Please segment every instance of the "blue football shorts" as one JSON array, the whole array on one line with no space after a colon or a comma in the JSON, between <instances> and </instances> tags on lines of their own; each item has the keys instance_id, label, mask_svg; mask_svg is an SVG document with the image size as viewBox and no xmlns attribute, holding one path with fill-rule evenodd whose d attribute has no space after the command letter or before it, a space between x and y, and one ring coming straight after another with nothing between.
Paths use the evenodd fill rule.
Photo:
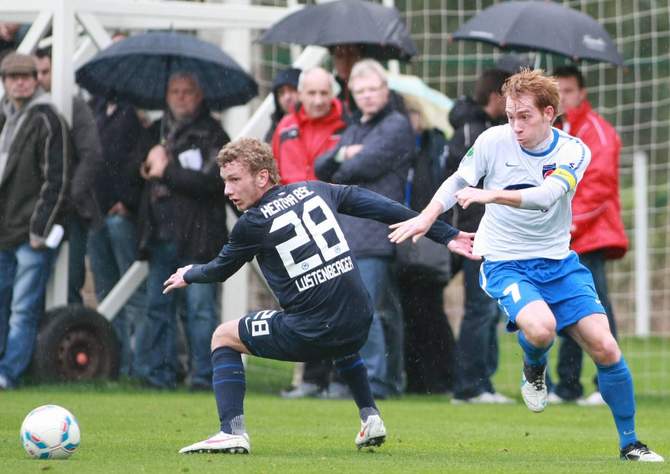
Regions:
<instances>
[{"instance_id":1,"label":"blue football shorts","mask_svg":"<svg viewBox=\"0 0 670 474\"><path fill-rule=\"evenodd\" d=\"M316 340L305 337L286 324L287 315L284 311L266 310L249 313L240 319L238 324L239 338L254 356L278 360L302 362L339 358L356 353L367 340L367 331L355 340L336 345L329 339Z\"/></svg>"},{"instance_id":2,"label":"blue football shorts","mask_svg":"<svg viewBox=\"0 0 670 474\"><path fill-rule=\"evenodd\" d=\"M480 269L480 285L487 294L496 300L508 318L507 330L511 332L518 330L515 320L520 310L532 301L541 300L547 303L556 318L557 332L561 332L565 328L576 323L581 319L595 313L606 314L596 292L592 276L589 270L579 262L576 252L572 252L563 260L540 258L525 260L497 261L484 261Z\"/></svg>"}]
</instances>

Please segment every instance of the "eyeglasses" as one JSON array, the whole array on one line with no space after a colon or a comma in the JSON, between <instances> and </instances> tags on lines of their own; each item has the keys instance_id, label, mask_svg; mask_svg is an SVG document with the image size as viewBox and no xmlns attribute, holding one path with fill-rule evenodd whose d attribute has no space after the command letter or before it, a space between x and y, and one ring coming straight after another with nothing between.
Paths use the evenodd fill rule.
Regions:
<instances>
[{"instance_id":1,"label":"eyeglasses","mask_svg":"<svg viewBox=\"0 0 670 474\"><path fill-rule=\"evenodd\" d=\"M381 91L385 89L387 87L384 85L378 85L380 86L372 87L368 87L357 89L352 89L351 93L355 96L360 96L367 93L373 94Z\"/></svg>"}]
</instances>

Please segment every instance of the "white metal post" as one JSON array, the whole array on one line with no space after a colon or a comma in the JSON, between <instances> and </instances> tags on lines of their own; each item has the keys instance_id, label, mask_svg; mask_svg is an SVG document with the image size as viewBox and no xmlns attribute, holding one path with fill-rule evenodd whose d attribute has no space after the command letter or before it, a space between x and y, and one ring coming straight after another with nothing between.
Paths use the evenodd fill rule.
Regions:
<instances>
[{"instance_id":1,"label":"white metal post","mask_svg":"<svg viewBox=\"0 0 670 474\"><path fill-rule=\"evenodd\" d=\"M635 267L635 296L636 310L635 331L637 336L650 336L650 310L649 271L648 264L649 260L648 239L648 209L647 154L643 152L635 152L633 159L633 181L635 201L634 208Z\"/></svg>"}]
</instances>

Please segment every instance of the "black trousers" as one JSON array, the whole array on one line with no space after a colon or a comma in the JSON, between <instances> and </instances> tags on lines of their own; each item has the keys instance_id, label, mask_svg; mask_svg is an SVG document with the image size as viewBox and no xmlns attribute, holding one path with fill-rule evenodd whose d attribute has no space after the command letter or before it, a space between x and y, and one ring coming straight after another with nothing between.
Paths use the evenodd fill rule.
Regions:
<instances>
[{"instance_id":1,"label":"black trousers","mask_svg":"<svg viewBox=\"0 0 670 474\"><path fill-rule=\"evenodd\" d=\"M399 274L399 289L404 316L405 334L404 352L407 384L406 391L410 393L443 393L452 389L454 372L454 353L455 343L452 331L443 308L443 293L444 283L437 281L429 275L421 272L400 269Z\"/></svg>"}]
</instances>

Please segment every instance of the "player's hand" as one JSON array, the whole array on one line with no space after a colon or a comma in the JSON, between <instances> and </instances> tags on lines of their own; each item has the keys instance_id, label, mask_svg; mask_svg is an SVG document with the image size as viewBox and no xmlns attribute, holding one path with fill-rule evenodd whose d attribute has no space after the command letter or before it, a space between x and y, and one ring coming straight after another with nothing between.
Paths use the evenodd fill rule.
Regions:
<instances>
[{"instance_id":1,"label":"player's hand","mask_svg":"<svg viewBox=\"0 0 670 474\"><path fill-rule=\"evenodd\" d=\"M481 257L473 254L472 252L473 248L473 241L476 234L461 231L455 238L448 242L447 247L452 253L458 254L463 256L471 260L481 260Z\"/></svg>"},{"instance_id":2,"label":"player's hand","mask_svg":"<svg viewBox=\"0 0 670 474\"><path fill-rule=\"evenodd\" d=\"M463 209L467 209L470 204L477 203L485 204L493 201L495 197L494 193L489 190L484 190L479 188L467 187L455 193L456 200L462 207Z\"/></svg>"},{"instance_id":3,"label":"player's hand","mask_svg":"<svg viewBox=\"0 0 670 474\"><path fill-rule=\"evenodd\" d=\"M173 274L164 282L164 287L163 294L166 294L175 289L182 288L188 286L183 277L185 273L193 267L193 265L188 265L188 266L180 268Z\"/></svg>"},{"instance_id":4,"label":"player's hand","mask_svg":"<svg viewBox=\"0 0 670 474\"><path fill-rule=\"evenodd\" d=\"M420 214L412 218L402 222L390 225L389 227L394 230L390 233L388 237L391 242L398 244L406 240L411 237L413 242L416 243L430 228L435 220L424 214Z\"/></svg>"}]
</instances>

